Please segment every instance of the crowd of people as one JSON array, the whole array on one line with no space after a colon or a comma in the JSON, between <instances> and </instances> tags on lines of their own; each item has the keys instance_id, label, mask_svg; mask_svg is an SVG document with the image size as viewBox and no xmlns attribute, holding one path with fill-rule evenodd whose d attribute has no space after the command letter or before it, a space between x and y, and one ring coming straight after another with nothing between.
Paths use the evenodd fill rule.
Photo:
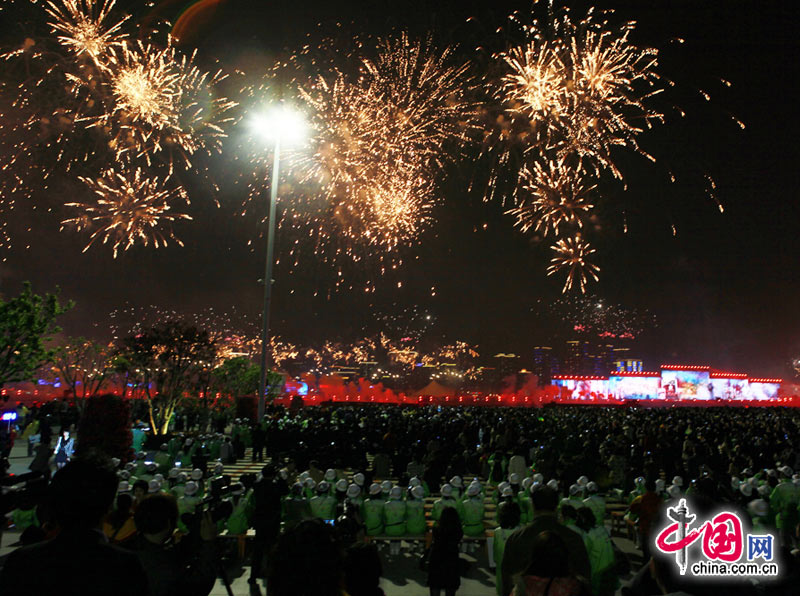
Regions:
<instances>
[{"instance_id":1,"label":"crowd of people","mask_svg":"<svg viewBox=\"0 0 800 596\"><path fill-rule=\"evenodd\" d=\"M794 594L798 580L796 547L800 514L800 453L796 449L800 418L792 409L660 409L549 407L540 409L337 406L288 410L273 406L260 422L216 416L212 421L177 414L171 435L155 442L140 422L133 426L130 458L99 460L99 453L73 458L75 433L80 442L80 425L70 412L26 412L19 418L21 437L31 428L40 435L31 470L55 465L57 470L43 496L23 495L8 514L26 546L9 555L0 579L3 594L60 593L102 593L103 581L131 576L125 587L138 594L208 594L220 574L218 536L246 536L250 533L250 590L257 592L264 577L268 595L298 594L379 595L384 563L399 553L402 543L418 544L431 596L457 594L465 568L463 552L486 541L499 595L632 594ZM674 571L674 561L652 554L653 534L667 507L688 496L700 514L724 508L739 512L756 531L775 533L781 576L773 581L691 581ZM630 562L610 536L609 501L621 505L642 556L633 575L623 583ZM23 571L41 566L47 557L59 557L58 578ZM225 468L246 458L255 470L231 479ZM40 436L56 426L59 430L54 448ZM101 571L86 569L92 556L108 562Z\"/></svg>"}]
</instances>

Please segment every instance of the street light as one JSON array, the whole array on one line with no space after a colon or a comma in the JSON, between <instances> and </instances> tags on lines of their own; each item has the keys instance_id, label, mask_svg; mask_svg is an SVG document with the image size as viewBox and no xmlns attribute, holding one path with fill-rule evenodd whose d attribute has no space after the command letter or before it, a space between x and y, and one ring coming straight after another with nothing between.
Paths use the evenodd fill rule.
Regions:
<instances>
[{"instance_id":1,"label":"street light","mask_svg":"<svg viewBox=\"0 0 800 596\"><path fill-rule=\"evenodd\" d=\"M265 407L267 368L267 355L269 335L269 318L270 312L276 208L280 171L280 154L281 148L302 142L306 135L306 125L301 115L284 104L279 104L266 112L255 114L250 118L250 126L255 135L273 144L274 156L268 207L267 247L264 284L264 298L261 339L262 343L260 379L259 386L258 418L259 422L264 415Z\"/></svg>"}]
</instances>

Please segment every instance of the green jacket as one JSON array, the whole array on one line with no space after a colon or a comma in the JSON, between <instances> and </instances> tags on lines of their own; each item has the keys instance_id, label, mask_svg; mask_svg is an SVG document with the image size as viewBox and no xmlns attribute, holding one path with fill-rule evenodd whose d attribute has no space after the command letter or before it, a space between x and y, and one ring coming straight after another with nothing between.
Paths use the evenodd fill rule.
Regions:
<instances>
[{"instance_id":1,"label":"green jacket","mask_svg":"<svg viewBox=\"0 0 800 596\"><path fill-rule=\"evenodd\" d=\"M610 536L605 528L596 526L584 534L584 540L591 567L592 594L599 594L612 593L619 587L619 580L615 568L615 556Z\"/></svg>"},{"instance_id":2,"label":"green jacket","mask_svg":"<svg viewBox=\"0 0 800 596\"><path fill-rule=\"evenodd\" d=\"M604 523L605 511L605 500L600 496L595 494L590 496L583 500L583 505L589 508L593 513L598 527L602 527Z\"/></svg>"},{"instance_id":3,"label":"green jacket","mask_svg":"<svg viewBox=\"0 0 800 596\"><path fill-rule=\"evenodd\" d=\"M500 527L496 528L494 532L493 545L493 552L496 569L496 589L498 596L502 596L501 592L502 590L502 562L506 541L510 535L520 528L520 526L515 526L517 527L508 529Z\"/></svg>"},{"instance_id":4,"label":"green jacket","mask_svg":"<svg viewBox=\"0 0 800 596\"><path fill-rule=\"evenodd\" d=\"M366 534L369 536L375 536L383 534L384 528L383 524L384 502L381 498L367 498L362 505L362 513L364 521Z\"/></svg>"},{"instance_id":5,"label":"green jacket","mask_svg":"<svg viewBox=\"0 0 800 596\"><path fill-rule=\"evenodd\" d=\"M412 499L406 502L406 532L410 535L418 536L423 534L427 531L427 527L424 508L424 500Z\"/></svg>"},{"instance_id":6,"label":"green jacket","mask_svg":"<svg viewBox=\"0 0 800 596\"><path fill-rule=\"evenodd\" d=\"M450 498L446 498L442 497L434 502L432 513L432 517L436 522L440 519L442 511L447 507L451 507L455 508L460 519L464 518L463 502Z\"/></svg>"},{"instance_id":7,"label":"green jacket","mask_svg":"<svg viewBox=\"0 0 800 596\"><path fill-rule=\"evenodd\" d=\"M797 507L800 500L800 495L796 486L791 482L784 482L777 485L773 490L769 498L770 509L776 513L775 523L778 530L782 529L786 521L793 525L797 523Z\"/></svg>"},{"instance_id":8,"label":"green jacket","mask_svg":"<svg viewBox=\"0 0 800 596\"><path fill-rule=\"evenodd\" d=\"M313 516L320 519L334 519L336 516L336 510L337 502L336 498L328 494L323 496L317 495L311 498L309 502Z\"/></svg>"},{"instance_id":9,"label":"green jacket","mask_svg":"<svg viewBox=\"0 0 800 596\"><path fill-rule=\"evenodd\" d=\"M391 536L401 536L406 534L406 511L407 507L405 502L401 500L390 500L385 503L383 513L383 519L385 527L385 534Z\"/></svg>"},{"instance_id":10,"label":"green jacket","mask_svg":"<svg viewBox=\"0 0 800 596\"><path fill-rule=\"evenodd\" d=\"M520 521L523 525L529 522L533 517L533 507L530 495L527 491L521 490L517 496L517 501L521 511L521 516Z\"/></svg>"},{"instance_id":11,"label":"green jacket","mask_svg":"<svg viewBox=\"0 0 800 596\"><path fill-rule=\"evenodd\" d=\"M238 535L245 534L250 526L250 519L248 512L249 499L243 496L240 500L234 507L233 511L227 521L226 526L228 533Z\"/></svg>"},{"instance_id":12,"label":"green jacket","mask_svg":"<svg viewBox=\"0 0 800 596\"><path fill-rule=\"evenodd\" d=\"M485 531L483 523L484 511L484 504L482 499L478 497L474 497L464 501L462 506L463 508L463 531L465 535L475 537L484 535Z\"/></svg>"}]
</instances>

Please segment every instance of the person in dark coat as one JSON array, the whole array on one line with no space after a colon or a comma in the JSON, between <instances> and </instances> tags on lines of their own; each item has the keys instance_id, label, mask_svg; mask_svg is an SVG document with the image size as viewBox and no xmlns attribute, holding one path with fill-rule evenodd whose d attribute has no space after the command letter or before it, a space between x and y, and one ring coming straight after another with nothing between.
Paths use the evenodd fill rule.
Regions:
<instances>
[{"instance_id":1,"label":"person in dark coat","mask_svg":"<svg viewBox=\"0 0 800 596\"><path fill-rule=\"evenodd\" d=\"M253 426L251 434L252 442L252 462L263 462L263 458L265 443L265 438L266 434L260 423Z\"/></svg>"},{"instance_id":2,"label":"person in dark coat","mask_svg":"<svg viewBox=\"0 0 800 596\"><path fill-rule=\"evenodd\" d=\"M448 507L443 510L439 521L433 531L433 539L429 555L428 584L430 591L430 596L440 596L442 589L446 596L454 596L460 585L460 567L459 548L463 533L461 523L455 508Z\"/></svg>"},{"instance_id":3,"label":"person in dark coat","mask_svg":"<svg viewBox=\"0 0 800 596\"><path fill-rule=\"evenodd\" d=\"M0 574L0 592L5 596L21 596L55 594L62 596L105 596L109 594L129 596L143 596L149 593L146 575L136 555L108 543L102 531L102 520L109 511L115 497L118 481L112 468L99 463L78 459L67 464L54 476L50 491L55 521L60 530L55 538L18 549L10 554Z\"/></svg>"},{"instance_id":4,"label":"person in dark coat","mask_svg":"<svg viewBox=\"0 0 800 596\"><path fill-rule=\"evenodd\" d=\"M255 502L252 524L256 532L253 546L249 582L253 592L257 587L257 581L262 573L264 554L269 551L277 539L280 530L282 498L288 493L288 486L277 473L274 466L267 464L262 469L262 478L255 483L253 497Z\"/></svg>"},{"instance_id":5,"label":"person in dark coat","mask_svg":"<svg viewBox=\"0 0 800 596\"><path fill-rule=\"evenodd\" d=\"M532 494L534 517L528 525L516 531L508 537L504 551L501 577L502 581L501 596L509 596L514 586L513 577L526 571L529 567L531 554L534 543L540 534L547 531L558 536L566 545L569 575L581 581L587 581L591 576L591 567L586 548L580 535L560 523L555 515L559 497L554 490L544 486Z\"/></svg>"}]
</instances>

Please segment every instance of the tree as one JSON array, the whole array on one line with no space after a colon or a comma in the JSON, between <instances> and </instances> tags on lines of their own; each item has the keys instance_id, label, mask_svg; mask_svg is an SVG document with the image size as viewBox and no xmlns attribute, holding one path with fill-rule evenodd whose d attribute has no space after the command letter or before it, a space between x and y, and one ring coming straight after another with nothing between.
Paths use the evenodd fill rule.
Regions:
<instances>
[{"instance_id":1,"label":"tree","mask_svg":"<svg viewBox=\"0 0 800 596\"><path fill-rule=\"evenodd\" d=\"M229 394L236 398L246 395L258 394L260 375L260 368L244 355L226 360L219 366L212 371L213 387L220 392Z\"/></svg>"},{"instance_id":2,"label":"tree","mask_svg":"<svg viewBox=\"0 0 800 596\"><path fill-rule=\"evenodd\" d=\"M215 344L207 332L181 321L168 321L144 329L123 339L122 346L115 359L114 364L116 370L126 375L128 381L141 390L146 400L153 434L162 435L167 433L171 418L187 392L197 392L202 376L209 368L214 360L216 352Z\"/></svg>"},{"instance_id":3,"label":"tree","mask_svg":"<svg viewBox=\"0 0 800 596\"><path fill-rule=\"evenodd\" d=\"M64 344L58 347L55 351L53 363L53 371L64 385L70 388L80 409L84 409L86 400L99 394L105 386L111 371L111 351L109 346L81 337L68 338Z\"/></svg>"},{"instance_id":4,"label":"tree","mask_svg":"<svg viewBox=\"0 0 800 596\"><path fill-rule=\"evenodd\" d=\"M40 296L33 293L29 282L25 282L20 295L7 301L0 298L0 387L8 383L30 381L34 380L37 369L52 361L55 351L46 347L53 334L58 333L61 329L54 323L57 317L71 309L75 303L70 301L63 305L59 301L59 291Z\"/></svg>"}]
</instances>

